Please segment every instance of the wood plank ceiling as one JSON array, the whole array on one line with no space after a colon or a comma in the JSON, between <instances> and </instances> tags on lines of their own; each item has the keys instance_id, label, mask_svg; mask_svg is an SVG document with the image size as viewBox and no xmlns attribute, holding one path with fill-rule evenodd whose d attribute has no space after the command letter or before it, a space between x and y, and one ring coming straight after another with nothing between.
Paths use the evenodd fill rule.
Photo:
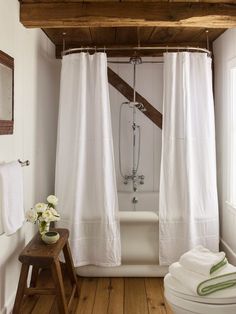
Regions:
<instances>
[{"instance_id":1,"label":"wood plank ceiling","mask_svg":"<svg viewBox=\"0 0 236 314\"><path fill-rule=\"evenodd\" d=\"M207 36L205 28L172 28L150 27L144 27L140 28L130 27L98 28L89 27L87 28L68 28L44 29L44 31L56 46L56 53L59 58L63 47L63 36L65 39L65 47L66 49L78 47L84 47L93 46L100 47L139 46L137 45L144 46L188 46L201 47L203 48L207 46ZM225 31L225 29L210 29L208 32L210 46L215 39ZM120 51L110 51L109 56L132 56L132 51L128 51L124 52ZM150 51L143 51L141 55L156 56L161 52L154 51Z\"/></svg>"},{"instance_id":2,"label":"wood plank ceiling","mask_svg":"<svg viewBox=\"0 0 236 314\"><path fill-rule=\"evenodd\" d=\"M38 27L37 24L41 23L43 30L56 46L56 51L57 57L60 57L63 45L63 37L65 41L66 48L94 46L98 47L117 46L184 46L207 47L207 37L206 30L208 30L208 35L210 47L212 42L229 27L236 26L236 0L198 0L187 1L181 0L163 0L158 2L141 2L117 1L103 2L105 11L107 4L114 4L113 10L108 19L113 20L113 27L105 27L106 23L102 23L102 11L95 14L83 17L83 13L78 14L79 8L86 13L86 7L89 11L89 6L99 4L100 2L91 2L75 0L21 0L21 22L27 27ZM135 26L126 26L129 14L123 11L126 7L120 7L122 3L129 3L130 13L131 19L141 19L135 15L134 11L138 8L143 8L143 20L137 24L127 23ZM60 6L67 5L63 8L77 8L76 5L81 5L82 1L82 7L78 7L78 11L71 11L75 22L71 28L66 13L63 21L59 21L60 11ZM59 15L50 17L42 22L42 15L45 9L44 5L50 5L51 11L55 6L55 14L58 9ZM210 28L204 25L204 20L198 24L196 19L198 14L196 10L199 10L199 14L209 16L211 20ZM158 13L158 6L163 7L163 16L165 13L165 22L162 27L157 17ZM121 52L120 50L115 52L109 52L109 56L130 56L132 51ZM149 16L153 3L157 13L153 18L156 22L151 24ZM157 55L156 51L143 51L140 55ZM169 4L171 12L175 12L174 8L180 17L168 16ZM119 13L116 13L116 4L118 9L122 8L121 18L119 21ZM177 18L177 26L170 24ZM166 20L169 20L170 27L165 26ZM97 24L101 23L102 27L93 27ZM190 24L189 22L194 15L194 19ZM76 20L80 14L80 21ZM76 27L77 23L83 27ZM138 3L142 3L140 7ZM180 11L185 9L185 12Z\"/></svg>"}]
</instances>

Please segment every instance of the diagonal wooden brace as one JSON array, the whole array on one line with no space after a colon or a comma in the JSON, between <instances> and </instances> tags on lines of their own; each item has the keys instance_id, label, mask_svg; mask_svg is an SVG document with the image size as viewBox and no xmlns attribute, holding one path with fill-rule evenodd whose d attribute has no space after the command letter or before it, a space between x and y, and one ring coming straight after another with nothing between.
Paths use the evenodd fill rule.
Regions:
<instances>
[{"instance_id":1,"label":"diagonal wooden brace","mask_svg":"<svg viewBox=\"0 0 236 314\"><path fill-rule=\"evenodd\" d=\"M130 101L134 100L133 99L133 88L128 84L118 75L112 70L108 67L108 80L111 85L116 89L125 97ZM146 100L143 96L136 92L136 101L142 103L146 109L146 111L140 111L144 114L156 125L161 129L162 129L162 114L152 105Z\"/></svg>"}]
</instances>

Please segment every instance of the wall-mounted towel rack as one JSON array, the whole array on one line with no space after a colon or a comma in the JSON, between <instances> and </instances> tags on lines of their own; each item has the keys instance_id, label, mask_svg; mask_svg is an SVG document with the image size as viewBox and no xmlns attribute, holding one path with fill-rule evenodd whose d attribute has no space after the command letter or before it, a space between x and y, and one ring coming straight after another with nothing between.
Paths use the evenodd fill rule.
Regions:
<instances>
[{"instance_id":1,"label":"wall-mounted towel rack","mask_svg":"<svg viewBox=\"0 0 236 314\"><path fill-rule=\"evenodd\" d=\"M30 161L29 160L23 161L22 162L19 158L18 161L21 165L22 167L27 166L31 165L30 164Z\"/></svg>"}]
</instances>

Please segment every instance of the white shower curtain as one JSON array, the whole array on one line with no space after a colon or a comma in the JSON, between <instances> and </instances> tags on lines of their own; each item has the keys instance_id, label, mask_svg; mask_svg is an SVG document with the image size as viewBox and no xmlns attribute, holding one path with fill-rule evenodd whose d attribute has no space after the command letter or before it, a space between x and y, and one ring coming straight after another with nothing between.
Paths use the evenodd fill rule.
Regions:
<instances>
[{"instance_id":1,"label":"white shower curtain","mask_svg":"<svg viewBox=\"0 0 236 314\"><path fill-rule=\"evenodd\" d=\"M70 229L70 243L75 266L81 266L90 264L102 266L113 266L120 265L121 258L120 245L120 234L118 216L118 203L114 159L109 97L107 73L107 59L105 53L96 53L92 55L85 53L66 55L62 61L60 101L56 171L56 194L59 199L58 209L61 215L60 227L64 227Z\"/></svg>"},{"instance_id":2,"label":"white shower curtain","mask_svg":"<svg viewBox=\"0 0 236 314\"><path fill-rule=\"evenodd\" d=\"M214 251L218 251L219 239L219 226L216 175L215 129L214 120L214 110L212 88L211 58L204 53L194 53L183 52L179 53L165 53L164 58L164 86L162 154L160 188L159 216L160 222L160 244L159 249L161 265L169 265L179 259L180 255L196 245L201 244Z\"/></svg>"}]
</instances>

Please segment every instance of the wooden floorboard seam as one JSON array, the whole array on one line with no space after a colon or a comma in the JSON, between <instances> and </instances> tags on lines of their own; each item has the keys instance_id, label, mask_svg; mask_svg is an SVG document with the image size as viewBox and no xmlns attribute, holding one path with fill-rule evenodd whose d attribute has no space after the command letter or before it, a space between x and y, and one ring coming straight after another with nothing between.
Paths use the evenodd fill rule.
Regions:
<instances>
[{"instance_id":1,"label":"wooden floorboard seam","mask_svg":"<svg viewBox=\"0 0 236 314\"><path fill-rule=\"evenodd\" d=\"M111 288L112 290L111 282L111 278L109 278L109 284L108 288L109 292L108 299L107 314L109 314L110 299L111 295Z\"/></svg>"},{"instance_id":2,"label":"wooden floorboard seam","mask_svg":"<svg viewBox=\"0 0 236 314\"><path fill-rule=\"evenodd\" d=\"M96 289L93 302L92 313L94 313L94 309L96 297L98 288L98 278L96 278Z\"/></svg>"},{"instance_id":3,"label":"wooden floorboard seam","mask_svg":"<svg viewBox=\"0 0 236 314\"><path fill-rule=\"evenodd\" d=\"M148 298L147 291L146 282L144 278L144 284L145 292L147 303L148 314L150 314L148 303Z\"/></svg>"},{"instance_id":4,"label":"wooden floorboard seam","mask_svg":"<svg viewBox=\"0 0 236 314\"><path fill-rule=\"evenodd\" d=\"M125 294L126 290L125 285L125 277L123 280L123 285L124 289L123 287L124 291L123 296L124 294L123 301L123 314L125 314Z\"/></svg>"}]
</instances>

